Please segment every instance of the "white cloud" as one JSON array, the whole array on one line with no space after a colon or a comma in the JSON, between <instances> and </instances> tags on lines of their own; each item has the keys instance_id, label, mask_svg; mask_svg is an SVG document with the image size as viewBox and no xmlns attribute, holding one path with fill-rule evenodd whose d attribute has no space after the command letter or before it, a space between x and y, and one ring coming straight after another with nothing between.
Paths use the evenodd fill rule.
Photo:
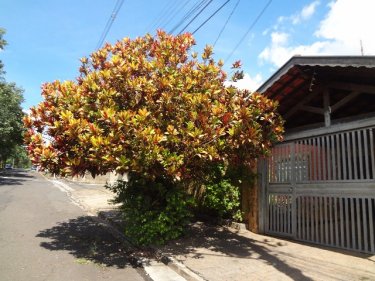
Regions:
<instances>
[{"instance_id":1,"label":"white cloud","mask_svg":"<svg viewBox=\"0 0 375 281\"><path fill-rule=\"evenodd\" d=\"M280 45L284 45L286 43L289 36L290 35L284 32L273 32L271 35L271 37L272 43Z\"/></svg>"},{"instance_id":2,"label":"white cloud","mask_svg":"<svg viewBox=\"0 0 375 281\"><path fill-rule=\"evenodd\" d=\"M303 21L309 20L313 15L315 13L317 6L321 3L318 1L313 1L308 5L304 6L301 11L290 16L279 16L277 20L277 22L273 29L277 30L278 29L280 25L286 22L290 22L294 25L301 23Z\"/></svg>"},{"instance_id":3,"label":"white cloud","mask_svg":"<svg viewBox=\"0 0 375 281\"><path fill-rule=\"evenodd\" d=\"M372 14L375 9L375 1L371 0L360 0L356 1L350 0L340 0L329 4L330 9L326 16L320 23L319 27L314 34L316 40L312 44L291 45L288 39L292 38L292 34L281 33L276 31L271 33L271 43L259 55L261 62L269 62L279 67L294 55L360 55L360 41L362 41L365 55L375 54L375 38L373 29L375 25L375 16ZM306 19L312 16L319 2L314 1L300 12L299 19ZM278 23L284 21L285 17L279 17Z\"/></svg>"},{"instance_id":4,"label":"white cloud","mask_svg":"<svg viewBox=\"0 0 375 281\"><path fill-rule=\"evenodd\" d=\"M229 82L229 81L225 84L230 85L231 85L239 89L244 90L248 90L252 92L253 92L258 89L261 84L263 81L263 79L261 75L259 74L257 74L253 77L252 77L247 73L245 73L243 79L239 80L236 82Z\"/></svg>"},{"instance_id":5,"label":"white cloud","mask_svg":"<svg viewBox=\"0 0 375 281\"><path fill-rule=\"evenodd\" d=\"M371 0L360 0L356 1L350 0L340 0L330 4L330 11L321 23L319 28L315 34L318 38L322 38L335 41L338 46L333 46L338 48L332 49L333 52L340 51L341 46L342 47L348 50L349 54L360 54L360 41L362 40L365 53L370 54L375 54L375 38L374 34L375 18L374 14L375 6L375 1Z\"/></svg>"},{"instance_id":6,"label":"white cloud","mask_svg":"<svg viewBox=\"0 0 375 281\"><path fill-rule=\"evenodd\" d=\"M310 4L304 7L301 12L300 15L301 19L303 20L307 20L315 13L316 7L320 4L319 1L315 1Z\"/></svg>"}]
</instances>

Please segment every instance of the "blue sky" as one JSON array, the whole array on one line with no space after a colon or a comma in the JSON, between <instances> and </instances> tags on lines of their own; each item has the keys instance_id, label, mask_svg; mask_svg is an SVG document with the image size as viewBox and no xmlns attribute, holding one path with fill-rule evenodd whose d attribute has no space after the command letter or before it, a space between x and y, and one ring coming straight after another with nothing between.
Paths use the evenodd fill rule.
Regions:
<instances>
[{"instance_id":1,"label":"blue sky","mask_svg":"<svg viewBox=\"0 0 375 281\"><path fill-rule=\"evenodd\" d=\"M7 32L5 38L8 42L6 49L0 53L0 58L5 66L7 81L15 82L24 89L25 101L23 105L26 110L41 101L40 88L42 83L57 80L72 80L78 75L79 59L93 52L117 0L67 0L63 1L49 0L0 0L0 27L5 28ZM238 83L238 87L254 90L293 55L360 55L360 40L366 55L375 54L375 38L373 30L375 19L372 13L375 9L375 0L342 0L334 1L312 0L273 0L257 23L251 30L238 48L226 63L228 70L232 61L241 59L246 76L244 80ZM148 32L154 33L157 27L169 31L182 19L197 0L184 1L166 0L125 0L106 38L106 42L114 42L125 37L135 38ZM249 28L269 0L241 0L216 45L214 50L216 59L226 59ZM213 44L228 17L238 0L231 0L213 18L194 35L197 42L195 49L200 52L206 44ZM186 30L192 32L219 7L227 0L213 0L208 7Z\"/></svg>"}]
</instances>

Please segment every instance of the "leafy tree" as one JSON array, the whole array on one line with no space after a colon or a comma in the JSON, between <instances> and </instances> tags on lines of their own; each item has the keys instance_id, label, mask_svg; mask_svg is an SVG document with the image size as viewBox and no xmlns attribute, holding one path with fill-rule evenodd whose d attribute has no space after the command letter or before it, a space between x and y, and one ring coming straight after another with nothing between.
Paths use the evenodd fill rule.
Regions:
<instances>
[{"instance_id":1,"label":"leafy tree","mask_svg":"<svg viewBox=\"0 0 375 281\"><path fill-rule=\"evenodd\" d=\"M5 33L5 30L1 28L0 29L0 50L3 50L4 48L7 44L6 40L3 37ZM4 73L3 70L3 65L1 61L0 62L0 75L2 75ZM0 78L1 79L3 77L0 77Z\"/></svg>"},{"instance_id":2,"label":"leafy tree","mask_svg":"<svg viewBox=\"0 0 375 281\"><path fill-rule=\"evenodd\" d=\"M17 146L23 143L23 124L22 120L24 116L21 106L23 100L22 89L18 88L14 83L8 83L1 75L3 73L1 61L0 63L0 162L5 163L6 159L14 152ZM3 38L4 30L0 29L0 50L6 45L6 41Z\"/></svg>"},{"instance_id":3,"label":"leafy tree","mask_svg":"<svg viewBox=\"0 0 375 281\"><path fill-rule=\"evenodd\" d=\"M26 150L23 145L19 145L17 146L16 146L9 158L8 157L7 162L12 164L15 166L13 167L22 168L28 168L31 166L31 162L29 158Z\"/></svg>"},{"instance_id":4,"label":"leafy tree","mask_svg":"<svg viewBox=\"0 0 375 281\"><path fill-rule=\"evenodd\" d=\"M126 221L131 224L127 228L128 234L134 235L138 244L166 241L181 234L183 224L189 216L187 209L190 205L185 193L191 194L207 180L207 175L214 166L250 166L257 157L267 154L272 143L280 139L283 130L282 121L276 111L276 104L261 95L224 86L227 76L222 68L223 61L215 62L212 57L212 47L206 46L199 60L197 54L191 50L195 43L191 33L173 36L159 30L155 37L149 35L133 40L126 38L113 45L108 44L87 58L81 58L80 76L74 81L44 83L42 90L44 101L31 110L31 114L23 120L28 129L25 138L32 161L42 168L59 175L78 175L89 171L93 176L111 171L130 174L129 183L120 183L112 188L117 194L117 202L122 202ZM240 63L233 63L233 80L241 78ZM229 185L219 185L225 189Z\"/></svg>"},{"instance_id":5,"label":"leafy tree","mask_svg":"<svg viewBox=\"0 0 375 281\"><path fill-rule=\"evenodd\" d=\"M44 84L42 91L44 101L31 110L31 115L25 119L25 124L28 129L26 139L32 159L42 167L56 174L81 174L89 170L94 176L115 170L120 173L136 172L152 178L163 175L177 181L199 176L202 169L207 163L228 161L234 163L252 162L255 158L266 153L272 142L278 140L282 131L281 120L275 110L275 103L258 94L251 94L247 91L240 91L232 87L226 88L223 82L228 78L223 70L221 60L216 64L212 58L212 47L206 47L202 55L202 61L198 61L196 53L188 54L195 41L190 34L183 34L175 37L160 31L155 38L149 35L133 40L126 38L112 46L108 44L100 50L92 54L90 59L83 58L78 81L53 82ZM238 62L233 67L238 68Z\"/></svg>"}]
</instances>

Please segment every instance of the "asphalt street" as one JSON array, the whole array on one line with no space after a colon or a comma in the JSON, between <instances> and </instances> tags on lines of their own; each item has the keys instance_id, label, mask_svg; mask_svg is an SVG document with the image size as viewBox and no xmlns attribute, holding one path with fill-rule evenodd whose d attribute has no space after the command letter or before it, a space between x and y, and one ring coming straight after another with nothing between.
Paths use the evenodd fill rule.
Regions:
<instances>
[{"instance_id":1,"label":"asphalt street","mask_svg":"<svg viewBox=\"0 0 375 281\"><path fill-rule=\"evenodd\" d=\"M78 206L73 203L66 194L36 172L19 170L0 171L0 281L45 280L52 281L81 280L147 280L142 269L133 267L128 258L128 249L114 238L107 226L90 217Z\"/></svg>"}]
</instances>

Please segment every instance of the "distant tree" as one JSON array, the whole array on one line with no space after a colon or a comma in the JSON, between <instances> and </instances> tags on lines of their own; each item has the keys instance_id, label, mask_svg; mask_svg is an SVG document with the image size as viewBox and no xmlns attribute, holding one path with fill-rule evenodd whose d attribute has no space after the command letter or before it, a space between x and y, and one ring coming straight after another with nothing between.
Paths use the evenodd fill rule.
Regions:
<instances>
[{"instance_id":1,"label":"distant tree","mask_svg":"<svg viewBox=\"0 0 375 281\"><path fill-rule=\"evenodd\" d=\"M0 50L3 50L4 48L7 44L6 40L3 37L5 33L5 30L2 28L0 28ZM0 59L0 75L0 79L4 79L3 78L1 75L3 75L4 74L2 61Z\"/></svg>"},{"instance_id":2,"label":"distant tree","mask_svg":"<svg viewBox=\"0 0 375 281\"><path fill-rule=\"evenodd\" d=\"M24 129L22 120L24 116L21 105L23 101L23 90L18 87L13 83L8 83L3 76L3 67L0 60L0 163L4 164L7 158L11 156L14 152L17 146L23 144L23 133ZM0 28L0 49L3 49L7 42L3 38L5 31Z\"/></svg>"},{"instance_id":3,"label":"distant tree","mask_svg":"<svg viewBox=\"0 0 375 281\"><path fill-rule=\"evenodd\" d=\"M7 158L7 163L10 163L15 166L13 167L22 168L28 168L31 166L31 162L29 158L26 150L24 146L22 145L18 145L18 147L17 145L8 159Z\"/></svg>"}]
</instances>

